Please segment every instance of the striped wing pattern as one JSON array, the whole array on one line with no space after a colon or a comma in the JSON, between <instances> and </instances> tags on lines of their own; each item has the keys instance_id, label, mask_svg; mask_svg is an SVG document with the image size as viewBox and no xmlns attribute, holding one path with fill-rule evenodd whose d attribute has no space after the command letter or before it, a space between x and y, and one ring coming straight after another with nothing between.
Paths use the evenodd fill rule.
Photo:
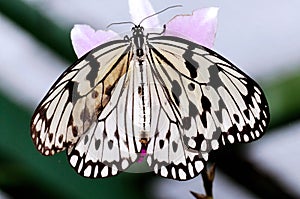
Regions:
<instances>
[{"instance_id":1,"label":"striped wing pattern","mask_svg":"<svg viewBox=\"0 0 300 199\"><path fill-rule=\"evenodd\" d=\"M253 80L224 58L213 51L189 41L176 37L164 36L149 38L145 37L144 54L140 52L136 44L129 39L112 41L97 47L81 58L64 72L51 88L34 113L31 124L32 139L38 150L45 155L51 155L66 149L70 164L80 175L92 178L102 178L116 175L125 170L143 156L151 169L157 174L163 177L179 180L187 180L195 177L201 172L211 150L215 150L225 145L237 142L249 142L261 137L266 129L269 122L269 112L266 99L260 87Z\"/></svg>"}]
</instances>

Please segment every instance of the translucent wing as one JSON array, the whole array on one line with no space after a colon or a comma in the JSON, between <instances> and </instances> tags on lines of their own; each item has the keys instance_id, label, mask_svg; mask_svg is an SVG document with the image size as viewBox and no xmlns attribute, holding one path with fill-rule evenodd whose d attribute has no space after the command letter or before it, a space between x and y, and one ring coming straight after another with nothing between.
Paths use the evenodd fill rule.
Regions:
<instances>
[{"instance_id":1,"label":"translucent wing","mask_svg":"<svg viewBox=\"0 0 300 199\"><path fill-rule=\"evenodd\" d=\"M160 176L182 180L189 179L197 175L203 168L203 161L207 160L209 151L218 149L221 146L237 142L249 142L261 137L266 129L269 122L269 110L267 102L263 92L256 82L224 58L216 53L206 48L186 40L180 38L167 36L163 36L148 39L148 44L149 52L147 56L155 80L159 86L156 91L152 90L151 97L157 93L158 98L161 102L161 111L158 113L156 127L163 130L155 134L155 138L150 141L148 153L153 154L148 157L148 163Z\"/></svg>"},{"instance_id":2,"label":"translucent wing","mask_svg":"<svg viewBox=\"0 0 300 199\"><path fill-rule=\"evenodd\" d=\"M55 83L37 108L32 118L31 125L31 135L34 143L39 151L45 155L52 155L67 148L70 164L75 168L78 173L88 177L105 177L117 174L119 169L115 166L108 168L106 163L117 162L120 158L112 149L117 150L111 143L115 136L107 125L99 120L99 116L110 102L114 92L121 92L120 88L116 88L117 84L122 85L125 80L124 75L128 70L130 61L132 58L132 46L128 41L122 40L118 40L109 42L94 49L81 58L64 72ZM117 155L111 156L112 153ZM125 151L129 151L128 147Z\"/></svg>"}]
</instances>

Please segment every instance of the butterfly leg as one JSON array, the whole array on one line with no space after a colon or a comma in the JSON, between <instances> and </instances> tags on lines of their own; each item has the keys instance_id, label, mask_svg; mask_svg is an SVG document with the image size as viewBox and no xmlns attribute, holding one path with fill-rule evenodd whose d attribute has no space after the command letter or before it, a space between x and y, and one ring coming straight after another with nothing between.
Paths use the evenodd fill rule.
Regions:
<instances>
[{"instance_id":1,"label":"butterfly leg","mask_svg":"<svg viewBox=\"0 0 300 199\"><path fill-rule=\"evenodd\" d=\"M124 38L125 41L130 41L130 37L127 35L125 35Z\"/></svg>"}]
</instances>

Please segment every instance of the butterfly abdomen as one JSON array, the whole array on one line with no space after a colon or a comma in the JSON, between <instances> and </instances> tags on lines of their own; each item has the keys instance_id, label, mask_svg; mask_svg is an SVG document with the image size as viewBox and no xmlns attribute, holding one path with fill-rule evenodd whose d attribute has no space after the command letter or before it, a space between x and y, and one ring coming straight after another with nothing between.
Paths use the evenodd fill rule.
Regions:
<instances>
[{"instance_id":1,"label":"butterfly abdomen","mask_svg":"<svg viewBox=\"0 0 300 199\"><path fill-rule=\"evenodd\" d=\"M151 121L150 117L151 117L150 113L151 111L150 106L149 85L148 79L147 76L147 70L148 70L147 66L144 61L139 61L135 63L134 75L135 74L135 81L136 86L134 86L134 96L133 100L134 110L134 120L135 120L134 124L137 125L136 131L139 135L134 135L139 137L139 139L149 139Z\"/></svg>"}]
</instances>

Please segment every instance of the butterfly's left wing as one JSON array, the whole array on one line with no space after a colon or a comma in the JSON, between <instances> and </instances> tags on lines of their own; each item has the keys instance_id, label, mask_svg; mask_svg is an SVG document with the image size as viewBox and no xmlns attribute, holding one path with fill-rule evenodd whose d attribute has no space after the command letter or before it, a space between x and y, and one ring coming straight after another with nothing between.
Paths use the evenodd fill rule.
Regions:
<instances>
[{"instance_id":1,"label":"butterfly's left wing","mask_svg":"<svg viewBox=\"0 0 300 199\"><path fill-rule=\"evenodd\" d=\"M33 115L31 123L31 137L38 150L44 155L52 155L63 150L67 149L69 161L72 166L78 173L86 177L105 177L116 175L122 170L128 167L130 159L128 155L131 151L127 146L123 138L117 139L117 133L114 132L113 127L116 115L114 111L106 111L114 104L118 103L118 96L122 91L122 87L125 83L127 73L129 69L129 65L133 57L132 46L127 40L116 40L100 45L82 57L65 71L54 84L41 102ZM122 150L117 146L123 146Z\"/></svg>"},{"instance_id":2,"label":"butterfly's left wing","mask_svg":"<svg viewBox=\"0 0 300 199\"><path fill-rule=\"evenodd\" d=\"M154 171L165 177L185 180L193 177L203 169L199 165L199 160L207 159L209 151L218 149L221 146L237 142L249 142L257 139L261 137L266 129L269 122L269 110L267 102L262 90L256 82L226 59L209 49L184 39L168 36L162 36L148 39L148 45L149 49L148 58L155 78L162 88L159 94L161 99L165 99L169 105L161 105L173 107L164 110L170 111L165 115L171 115L176 116L178 125L174 126L170 125L169 130L170 134L166 134L162 138L160 133L155 136L161 138L152 140L154 146L159 146L162 139L169 142L166 152L162 150L166 148L155 147L150 166L154 167ZM177 146L184 146L182 152L175 151L174 144ZM169 136L176 133L178 136ZM156 166L164 164L169 166ZM176 157L171 155L176 153Z\"/></svg>"}]
</instances>

